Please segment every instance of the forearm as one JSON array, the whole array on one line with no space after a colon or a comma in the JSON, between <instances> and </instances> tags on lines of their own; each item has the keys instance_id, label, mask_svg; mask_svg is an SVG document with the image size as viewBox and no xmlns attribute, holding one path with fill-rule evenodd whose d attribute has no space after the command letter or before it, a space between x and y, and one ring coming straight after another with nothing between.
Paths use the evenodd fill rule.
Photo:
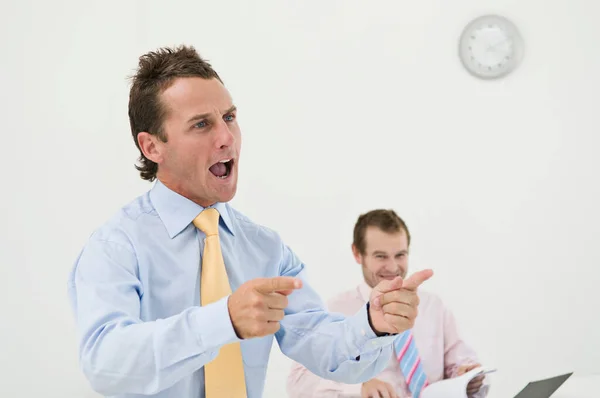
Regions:
<instances>
[{"instance_id":1,"label":"forearm","mask_svg":"<svg viewBox=\"0 0 600 398\"><path fill-rule=\"evenodd\" d=\"M362 307L358 313L351 317L320 311L316 311L297 313L286 317L281 323L282 327L277 335L278 340L284 354L304 366L311 372L320 377L329 380L347 384L355 384L367 381L379 374L387 365L393 352L393 336L385 337L377 337L369 325L366 307Z\"/></svg>"},{"instance_id":2,"label":"forearm","mask_svg":"<svg viewBox=\"0 0 600 398\"><path fill-rule=\"evenodd\" d=\"M281 275L297 277L303 280L303 287L290 295L285 318L280 322L281 328L275 335L283 353L293 360L305 366L309 371L322 378L347 384L355 384L367 381L379 374L387 365L393 350L394 336L384 337L377 337L369 324L368 314L365 304L355 315L347 317L339 313L329 313L317 293L306 279L303 264L290 249L282 245Z\"/></svg>"},{"instance_id":3,"label":"forearm","mask_svg":"<svg viewBox=\"0 0 600 398\"><path fill-rule=\"evenodd\" d=\"M229 319L227 308L227 298L208 306L190 308L175 316L150 322L145 322L122 315L95 317L95 323L84 325L80 355L81 365L94 390L105 395L129 394L153 394L171 386L184 377L192 373L214 358L222 345L237 340Z\"/></svg>"}]
</instances>

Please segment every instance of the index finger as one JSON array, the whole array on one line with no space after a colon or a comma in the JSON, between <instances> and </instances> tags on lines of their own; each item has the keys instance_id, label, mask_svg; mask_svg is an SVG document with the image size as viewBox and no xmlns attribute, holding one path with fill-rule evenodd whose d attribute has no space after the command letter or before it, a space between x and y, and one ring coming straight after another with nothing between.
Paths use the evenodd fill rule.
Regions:
<instances>
[{"instance_id":1,"label":"index finger","mask_svg":"<svg viewBox=\"0 0 600 398\"><path fill-rule=\"evenodd\" d=\"M415 290L424 282L433 276L433 270L427 269L418 272L414 274L409 278L405 280L402 286L403 289L411 290Z\"/></svg>"},{"instance_id":2,"label":"index finger","mask_svg":"<svg viewBox=\"0 0 600 398\"><path fill-rule=\"evenodd\" d=\"M263 293L267 293L280 292L290 294L294 290L300 288L302 284L301 280L293 277L274 277L272 278L262 278L258 279L256 283L254 288L259 292Z\"/></svg>"}]
</instances>

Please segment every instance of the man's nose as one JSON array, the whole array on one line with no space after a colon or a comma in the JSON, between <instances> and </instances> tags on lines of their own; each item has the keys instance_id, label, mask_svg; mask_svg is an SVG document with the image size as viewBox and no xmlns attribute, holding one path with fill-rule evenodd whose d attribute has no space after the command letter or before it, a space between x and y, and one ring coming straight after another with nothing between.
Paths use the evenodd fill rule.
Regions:
<instances>
[{"instance_id":1,"label":"man's nose","mask_svg":"<svg viewBox=\"0 0 600 398\"><path fill-rule=\"evenodd\" d=\"M235 143L235 138L228 125L225 121L221 121L216 127L216 133L215 146L220 149L233 146L234 141Z\"/></svg>"},{"instance_id":2,"label":"man's nose","mask_svg":"<svg viewBox=\"0 0 600 398\"><path fill-rule=\"evenodd\" d=\"M397 273L399 269L399 267L397 263L393 260L389 260L385 262L384 268L387 273Z\"/></svg>"}]
</instances>

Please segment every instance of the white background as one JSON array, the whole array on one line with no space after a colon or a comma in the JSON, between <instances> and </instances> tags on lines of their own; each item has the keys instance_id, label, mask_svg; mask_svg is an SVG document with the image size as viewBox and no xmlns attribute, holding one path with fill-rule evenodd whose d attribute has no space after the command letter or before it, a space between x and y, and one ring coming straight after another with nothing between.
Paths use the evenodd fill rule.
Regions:
<instances>
[{"instance_id":1,"label":"white background","mask_svg":"<svg viewBox=\"0 0 600 398\"><path fill-rule=\"evenodd\" d=\"M237 102L244 139L240 187L234 205L256 221L276 229L309 266L314 283L325 299L358 283L361 274L350 253L352 226L359 213L377 207L394 208L407 222L413 235L412 270L430 266L437 272L426 288L439 294L454 311L465 338L476 348L485 365L497 367L490 398L511 397L532 379L573 371L583 375L600 371L599 266L600 204L599 112L600 72L600 6L591 0L281 1L27 1L3 1L0 7L0 116L2 133L1 250L0 397L94 397L78 368L73 321L66 297L67 273L89 234L120 207L149 188L133 168L137 154L130 135L127 116L128 82L140 54L164 45L192 44L212 62ZM518 24L527 46L523 65L508 78L495 82L478 81L462 69L456 53L461 29L474 17L493 12L503 14ZM264 397L283 397L289 361L274 348Z\"/></svg>"}]
</instances>

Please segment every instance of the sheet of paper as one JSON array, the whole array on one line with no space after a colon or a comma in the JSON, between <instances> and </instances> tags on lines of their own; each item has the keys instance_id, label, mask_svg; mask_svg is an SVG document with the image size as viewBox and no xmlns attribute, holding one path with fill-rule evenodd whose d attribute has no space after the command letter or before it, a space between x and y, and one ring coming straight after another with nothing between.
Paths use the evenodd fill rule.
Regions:
<instances>
[{"instance_id":1,"label":"sheet of paper","mask_svg":"<svg viewBox=\"0 0 600 398\"><path fill-rule=\"evenodd\" d=\"M468 383L474 378L478 376L488 374L496 371L496 369L490 369L478 367L460 376L448 379L446 379L433 383L423 390L420 396L422 398L467 398L467 394L466 392Z\"/></svg>"},{"instance_id":2,"label":"sheet of paper","mask_svg":"<svg viewBox=\"0 0 600 398\"><path fill-rule=\"evenodd\" d=\"M536 381L528 383L529 384L514 397L516 398L550 398L556 391L573 373L566 373L568 374L561 375L554 377L546 379Z\"/></svg>"}]
</instances>

